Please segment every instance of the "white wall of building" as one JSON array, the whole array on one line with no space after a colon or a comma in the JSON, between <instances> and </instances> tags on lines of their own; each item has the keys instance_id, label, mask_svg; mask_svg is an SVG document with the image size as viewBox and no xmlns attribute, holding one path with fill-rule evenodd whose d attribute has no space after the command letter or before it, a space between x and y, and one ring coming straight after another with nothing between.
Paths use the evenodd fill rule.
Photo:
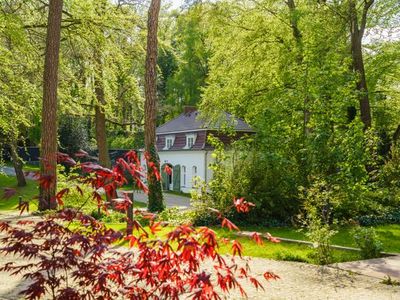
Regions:
<instances>
[{"instance_id":1,"label":"white wall of building","mask_svg":"<svg viewBox=\"0 0 400 300\"><path fill-rule=\"evenodd\" d=\"M188 193L192 190L193 184L193 179L196 175L208 183L212 178L212 171L208 167L213 160L212 155L212 151L198 150L199 151L191 150L186 151L162 151L158 152L160 160L160 166L163 166L165 164L170 164L173 166L180 165L181 169L181 178L180 176L181 190L183 192ZM141 157L141 163L146 169L146 163L142 154ZM186 167L186 171L185 178L186 182L184 185L184 176L183 172L182 167ZM194 174L194 168L192 167L196 167L196 174ZM172 190L172 184L171 187Z\"/></svg>"},{"instance_id":2,"label":"white wall of building","mask_svg":"<svg viewBox=\"0 0 400 300\"><path fill-rule=\"evenodd\" d=\"M174 166L179 165L181 166L181 191L188 193L192 189L193 185L193 178L197 176L204 180L208 182L211 178L212 174L208 167L211 158L210 151L196 151L191 150L187 151L161 151L158 153L160 158L160 164L161 166L167 163ZM197 170L196 174L193 173ZM186 169L186 172L183 171Z\"/></svg>"}]
</instances>

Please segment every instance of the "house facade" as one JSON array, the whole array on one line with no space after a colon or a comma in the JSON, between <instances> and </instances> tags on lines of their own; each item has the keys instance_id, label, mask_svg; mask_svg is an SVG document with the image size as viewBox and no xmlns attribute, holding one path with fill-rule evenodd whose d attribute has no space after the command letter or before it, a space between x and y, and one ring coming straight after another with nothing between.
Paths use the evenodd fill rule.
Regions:
<instances>
[{"instance_id":1,"label":"house facade","mask_svg":"<svg viewBox=\"0 0 400 300\"><path fill-rule=\"evenodd\" d=\"M255 132L242 120L225 113L225 120L222 120L224 124L229 123L235 131L234 137L220 133L218 125L211 125L199 117L199 113L194 107L186 107L184 113L172 120L158 127L156 130L157 139L156 144L160 160L163 189L184 192L190 192L194 185L194 178L198 177L208 183L212 178L212 172L208 167L213 161L212 154L213 148L207 141L209 135L217 136L224 144L229 144L233 139L237 139L246 134L251 134ZM164 170L166 164L172 169L172 174L167 174Z\"/></svg>"}]
</instances>

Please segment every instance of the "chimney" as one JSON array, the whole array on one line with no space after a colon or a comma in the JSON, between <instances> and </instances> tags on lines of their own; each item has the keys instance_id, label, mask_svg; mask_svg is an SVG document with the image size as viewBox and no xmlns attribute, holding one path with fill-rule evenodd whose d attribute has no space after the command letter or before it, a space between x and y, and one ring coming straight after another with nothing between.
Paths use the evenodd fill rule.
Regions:
<instances>
[{"instance_id":1,"label":"chimney","mask_svg":"<svg viewBox=\"0 0 400 300\"><path fill-rule=\"evenodd\" d=\"M194 106L184 106L184 114L189 114L193 112L197 111L197 108Z\"/></svg>"}]
</instances>

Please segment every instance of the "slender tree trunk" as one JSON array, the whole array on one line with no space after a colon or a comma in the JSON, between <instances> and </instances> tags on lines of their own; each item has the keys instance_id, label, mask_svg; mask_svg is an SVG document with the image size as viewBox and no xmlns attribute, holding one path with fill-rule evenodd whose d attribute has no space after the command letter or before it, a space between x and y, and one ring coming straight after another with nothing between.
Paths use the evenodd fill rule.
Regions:
<instances>
[{"instance_id":1,"label":"slender tree trunk","mask_svg":"<svg viewBox=\"0 0 400 300\"><path fill-rule=\"evenodd\" d=\"M49 5L49 9L46 44L44 73L43 90L42 116L41 135L41 178L47 182L46 186L40 185L39 206L39 210L54 209L57 205L55 198L57 180L56 176L57 154L57 95L58 75L59 53L60 45L61 25L63 0L50 0Z\"/></svg>"},{"instance_id":2,"label":"slender tree trunk","mask_svg":"<svg viewBox=\"0 0 400 300\"><path fill-rule=\"evenodd\" d=\"M292 33L294 40L295 38L296 45L298 52L296 60L300 67L303 63L304 59L302 35L298 25L298 20L296 4L294 0L287 0L287 5L289 9L290 15L290 25L292 29ZM310 134L309 121L310 123L311 114L309 108L309 99L307 91L304 97L303 104L303 130L305 135L307 136Z\"/></svg>"},{"instance_id":3,"label":"slender tree trunk","mask_svg":"<svg viewBox=\"0 0 400 300\"><path fill-rule=\"evenodd\" d=\"M101 80L96 79L95 86L95 92L97 100L97 104L95 106L95 134L98 151L99 164L104 167L111 168L111 163L107 141L106 124L106 118L104 110L105 103L106 105L103 85ZM110 195L106 193L107 202L111 202L112 198L116 198L116 195ZM98 207L98 214L101 215L101 209L102 208Z\"/></svg>"},{"instance_id":4,"label":"slender tree trunk","mask_svg":"<svg viewBox=\"0 0 400 300\"><path fill-rule=\"evenodd\" d=\"M13 163L14 169L16 174L17 184L20 187L26 186L26 181L25 176L23 172L23 163L17 152L17 143L13 140L10 144L10 152Z\"/></svg>"},{"instance_id":5,"label":"slender tree trunk","mask_svg":"<svg viewBox=\"0 0 400 300\"><path fill-rule=\"evenodd\" d=\"M148 30L147 37L147 44L145 70L145 149L149 156L149 160L147 162L148 171L147 175L149 191L148 198L148 209L151 211L162 211L164 208L163 196L161 186L161 182L157 179L154 171L151 165L154 165L159 171L160 167L159 159L155 145L156 139L156 128L157 106L156 81L157 75L156 71L157 61L157 50L158 44L157 39L158 19L160 8L160 0L152 0L149 9L147 26Z\"/></svg>"},{"instance_id":6,"label":"slender tree trunk","mask_svg":"<svg viewBox=\"0 0 400 300\"><path fill-rule=\"evenodd\" d=\"M366 21L368 10L374 1L372 0L367 0L364 2L363 11L361 19L361 23L359 26L359 20L357 10L357 1L353 0L350 0L349 5L350 30L351 38L352 68L357 74L356 89L358 94L360 109L360 115L361 119L364 124L364 128L367 129L371 126L372 121L368 90L366 79L363 56L362 49L362 41L366 25Z\"/></svg>"}]
</instances>

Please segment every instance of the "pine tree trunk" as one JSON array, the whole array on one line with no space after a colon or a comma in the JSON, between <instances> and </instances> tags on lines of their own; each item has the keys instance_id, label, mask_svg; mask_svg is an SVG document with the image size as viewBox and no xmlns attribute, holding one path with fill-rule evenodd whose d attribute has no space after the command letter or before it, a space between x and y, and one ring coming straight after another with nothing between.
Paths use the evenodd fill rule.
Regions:
<instances>
[{"instance_id":1,"label":"pine tree trunk","mask_svg":"<svg viewBox=\"0 0 400 300\"><path fill-rule=\"evenodd\" d=\"M148 209L153 212L157 211L161 211L165 208L163 198L161 183L156 177L152 167L148 164L154 163L156 168L160 169L159 158L155 147L156 137L155 129L156 129L157 105L156 82L157 75L156 71L157 61L157 49L158 45L157 40L158 18L160 9L160 0L152 0L149 9L147 26L148 30L147 37L147 44L145 70L145 148L150 158L147 163L148 169L147 177L149 190L148 199Z\"/></svg>"},{"instance_id":2,"label":"pine tree trunk","mask_svg":"<svg viewBox=\"0 0 400 300\"><path fill-rule=\"evenodd\" d=\"M16 142L12 141L10 144L10 152L13 163L14 169L16 174L17 184L20 187L26 186L26 181L25 176L23 172L23 163L17 152L17 146Z\"/></svg>"},{"instance_id":3,"label":"pine tree trunk","mask_svg":"<svg viewBox=\"0 0 400 300\"><path fill-rule=\"evenodd\" d=\"M111 168L111 162L109 154L109 151L107 143L106 124L106 118L103 105L105 104L104 91L101 85L101 83L97 82L95 90L98 103L95 107L95 126L96 140L98 149L98 153L99 161L100 165L107 168Z\"/></svg>"},{"instance_id":4,"label":"pine tree trunk","mask_svg":"<svg viewBox=\"0 0 400 300\"><path fill-rule=\"evenodd\" d=\"M42 116L41 135L41 164L40 168L41 178L47 182L48 186L40 185L39 206L39 210L54 209L57 205L55 198L57 180L56 176L57 156L57 95L58 75L59 53L60 45L61 25L63 0L50 0L49 5L49 10L47 32L45 58L43 90Z\"/></svg>"}]
</instances>

